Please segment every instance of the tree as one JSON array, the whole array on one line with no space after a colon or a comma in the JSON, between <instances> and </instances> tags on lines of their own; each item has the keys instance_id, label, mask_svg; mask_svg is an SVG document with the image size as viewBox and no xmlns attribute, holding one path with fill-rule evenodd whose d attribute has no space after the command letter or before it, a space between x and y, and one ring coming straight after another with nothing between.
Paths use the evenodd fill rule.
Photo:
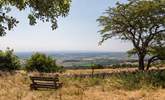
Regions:
<instances>
[{"instance_id":1,"label":"tree","mask_svg":"<svg viewBox=\"0 0 165 100\"><path fill-rule=\"evenodd\" d=\"M149 51L149 49L152 45L156 44L158 40L161 41L165 41L164 36L165 38L165 1L163 0L130 0L126 3L122 4L118 2L115 7L110 8L106 11L104 16L100 16L99 20L98 18L97 20L102 28L99 32L101 33L102 37L102 41L99 42L102 43L106 40L111 38L116 37L122 40L128 41L132 43L134 47L134 50L138 56L139 60L139 65L138 69L140 70L144 70L145 66L144 64L144 60L146 56Z\"/></svg>"},{"instance_id":2,"label":"tree","mask_svg":"<svg viewBox=\"0 0 165 100\"><path fill-rule=\"evenodd\" d=\"M165 46L161 45L157 46L155 46L149 47L149 49L147 53L148 57L147 65L146 70L149 70L150 66L151 68L151 63L152 63L158 60L162 61L165 60ZM137 54L137 50L136 52L135 48L131 50L130 49L127 53L130 55L128 56L136 55Z\"/></svg>"},{"instance_id":3,"label":"tree","mask_svg":"<svg viewBox=\"0 0 165 100\"><path fill-rule=\"evenodd\" d=\"M13 50L10 50L8 47L6 51L0 51L0 70L7 71L11 71L20 69L20 67L21 67L19 58L15 55L13 54Z\"/></svg>"},{"instance_id":4,"label":"tree","mask_svg":"<svg viewBox=\"0 0 165 100\"><path fill-rule=\"evenodd\" d=\"M165 46L164 45L161 45L157 46L151 47L149 54L151 56L148 60L146 71L147 69L148 71L151 65L151 63L152 63L158 60L165 60Z\"/></svg>"},{"instance_id":5,"label":"tree","mask_svg":"<svg viewBox=\"0 0 165 100\"><path fill-rule=\"evenodd\" d=\"M70 4L71 0L0 0L0 36L4 36L6 34L6 30L10 30L16 26L18 22L17 19L9 15L9 12L12 11L12 8L15 7L21 11L26 10L24 9L30 8L30 12L28 16L30 26L31 25L35 25L37 22L37 20L40 20L44 22L51 22L52 24L52 26L51 26L53 30L57 28L57 18L60 16L64 17L67 16L70 8Z\"/></svg>"},{"instance_id":6,"label":"tree","mask_svg":"<svg viewBox=\"0 0 165 100\"><path fill-rule=\"evenodd\" d=\"M62 67L58 67L56 64L56 62L52 57L48 56L44 55L46 54L38 53L36 53L32 55L31 58L27 60L26 66L26 70L28 71L32 71L45 72L56 72L63 71L60 69L64 69Z\"/></svg>"},{"instance_id":7,"label":"tree","mask_svg":"<svg viewBox=\"0 0 165 100\"><path fill-rule=\"evenodd\" d=\"M91 72L92 78L94 74L94 70L97 69L103 69L104 67L102 65L98 64L91 64L92 74Z\"/></svg>"}]
</instances>

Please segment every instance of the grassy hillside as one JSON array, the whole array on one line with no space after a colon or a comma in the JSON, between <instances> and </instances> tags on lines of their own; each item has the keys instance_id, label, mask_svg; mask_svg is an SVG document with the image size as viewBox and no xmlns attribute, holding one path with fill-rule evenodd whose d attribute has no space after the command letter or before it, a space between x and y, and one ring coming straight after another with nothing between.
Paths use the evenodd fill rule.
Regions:
<instances>
[{"instance_id":1,"label":"grassy hillside","mask_svg":"<svg viewBox=\"0 0 165 100\"><path fill-rule=\"evenodd\" d=\"M165 100L165 70L156 71L152 70L154 71L146 72L137 72L133 73L129 72L125 73L119 73L115 74L110 77L104 79L100 78L66 78L61 76L60 79L64 84L64 85L61 89L55 90L43 90L33 91L29 89L30 80L29 78L29 74L25 72L19 72L11 74L7 73L2 73L1 71L0 82L0 100ZM30 73L33 74L34 76L34 73ZM66 73L67 75L67 70Z\"/></svg>"}]
</instances>

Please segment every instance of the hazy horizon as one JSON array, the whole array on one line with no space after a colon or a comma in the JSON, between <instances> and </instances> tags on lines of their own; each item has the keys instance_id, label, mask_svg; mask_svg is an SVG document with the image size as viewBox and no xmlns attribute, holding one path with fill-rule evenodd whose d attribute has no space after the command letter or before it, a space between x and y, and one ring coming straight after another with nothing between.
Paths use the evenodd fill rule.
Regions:
<instances>
[{"instance_id":1,"label":"hazy horizon","mask_svg":"<svg viewBox=\"0 0 165 100\"><path fill-rule=\"evenodd\" d=\"M95 51L81 50L66 50L56 51L58 50L54 51L41 51L37 50L39 51L15 51L15 53L31 53L35 52L33 53L38 52L40 52L43 53L41 52L46 53L125 53L128 51Z\"/></svg>"},{"instance_id":2,"label":"hazy horizon","mask_svg":"<svg viewBox=\"0 0 165 100\"><path fill-rule=\"evenodd\" d=\"M51 30L50 23L43 23L39 21L37 25L33 26L29 26L27 18L27 14L29 11L29 9L25 10L20 13L19 14L17 9L12 10L11 15L12 15L17 18L20 22L17 26L17 27L12 30L7 32L6 36L0 38L0 49L3 50L7 48L5 47L10 47L12 50L13 48L15 52L35 52L40 51L38 52L47 51L74 51L105 52L124 52L133 47L130 43L121 41L122 40L112 39L107 41L100 46L98 46L98 42L102 39L98 32L100 28L95 20L100 17L99 16L103 15L103 12L109 7L115 6L116 1L125 2L128 0L106 0L102 1L98 0L72 0L71 7L69 14L70 15L65 18L59 18L58 21L58 28L54 31Z\"/></svg>"}]
</instances>

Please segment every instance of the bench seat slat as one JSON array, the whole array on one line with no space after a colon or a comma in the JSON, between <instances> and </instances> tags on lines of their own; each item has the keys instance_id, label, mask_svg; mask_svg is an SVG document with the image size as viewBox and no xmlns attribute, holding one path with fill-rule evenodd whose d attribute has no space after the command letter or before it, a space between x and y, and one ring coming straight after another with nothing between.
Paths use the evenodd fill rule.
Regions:
<instances>
[{"instance_id":1,"label":"bench seat slat","mask_svg":"<svg viewBox=\"0 0 165 100\"><path fill-rule=\"evenodd\" d=\"M58 86L48 85L33 85L37 88L49 88L56 89L57 87Z\"/></svg>"}]
</instances>

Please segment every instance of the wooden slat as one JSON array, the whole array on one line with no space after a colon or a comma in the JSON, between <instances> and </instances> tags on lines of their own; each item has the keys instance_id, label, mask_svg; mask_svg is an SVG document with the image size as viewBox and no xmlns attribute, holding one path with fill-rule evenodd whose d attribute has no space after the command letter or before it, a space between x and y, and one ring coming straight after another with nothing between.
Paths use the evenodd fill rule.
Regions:
<instances>
[{"instance_id":1,"label":"wooden slat","mask_svg":"<svg viewBox=\"0 0 165 100\"><path fill-rule=\"evenodd\" d=\"M56 89L57 87L58 86L51 85L41 84L43 85L39 84L41 85L38 84L36 85L34 85L34 87L39 88L49 88Z\"/></svg>"},{"instance_id":2,"label":"wooden slat","mask_svg":"<svg viewBox=\"0 0 165 100\"><path fill-rule=\"evenodd\" d=\"M44 88L49 88L56 89L60 87L62 87L62 83L60 81L59 83L59 78L57 77L30 77L31 81L32 79L32 84L30 85L31 89Z\"/></svg>"},{"instance_id":3,"label":"wooden slat","mask_svg":"<svg viewBox=\"0 0 165 100\"><path fill-rule=\"evenodd\" d=\"M30 76L31 80L35 80L48 81L52 81L57 80L58 81L60 80L56 77L31 77Z\"/></svg>"}]
</instances>

